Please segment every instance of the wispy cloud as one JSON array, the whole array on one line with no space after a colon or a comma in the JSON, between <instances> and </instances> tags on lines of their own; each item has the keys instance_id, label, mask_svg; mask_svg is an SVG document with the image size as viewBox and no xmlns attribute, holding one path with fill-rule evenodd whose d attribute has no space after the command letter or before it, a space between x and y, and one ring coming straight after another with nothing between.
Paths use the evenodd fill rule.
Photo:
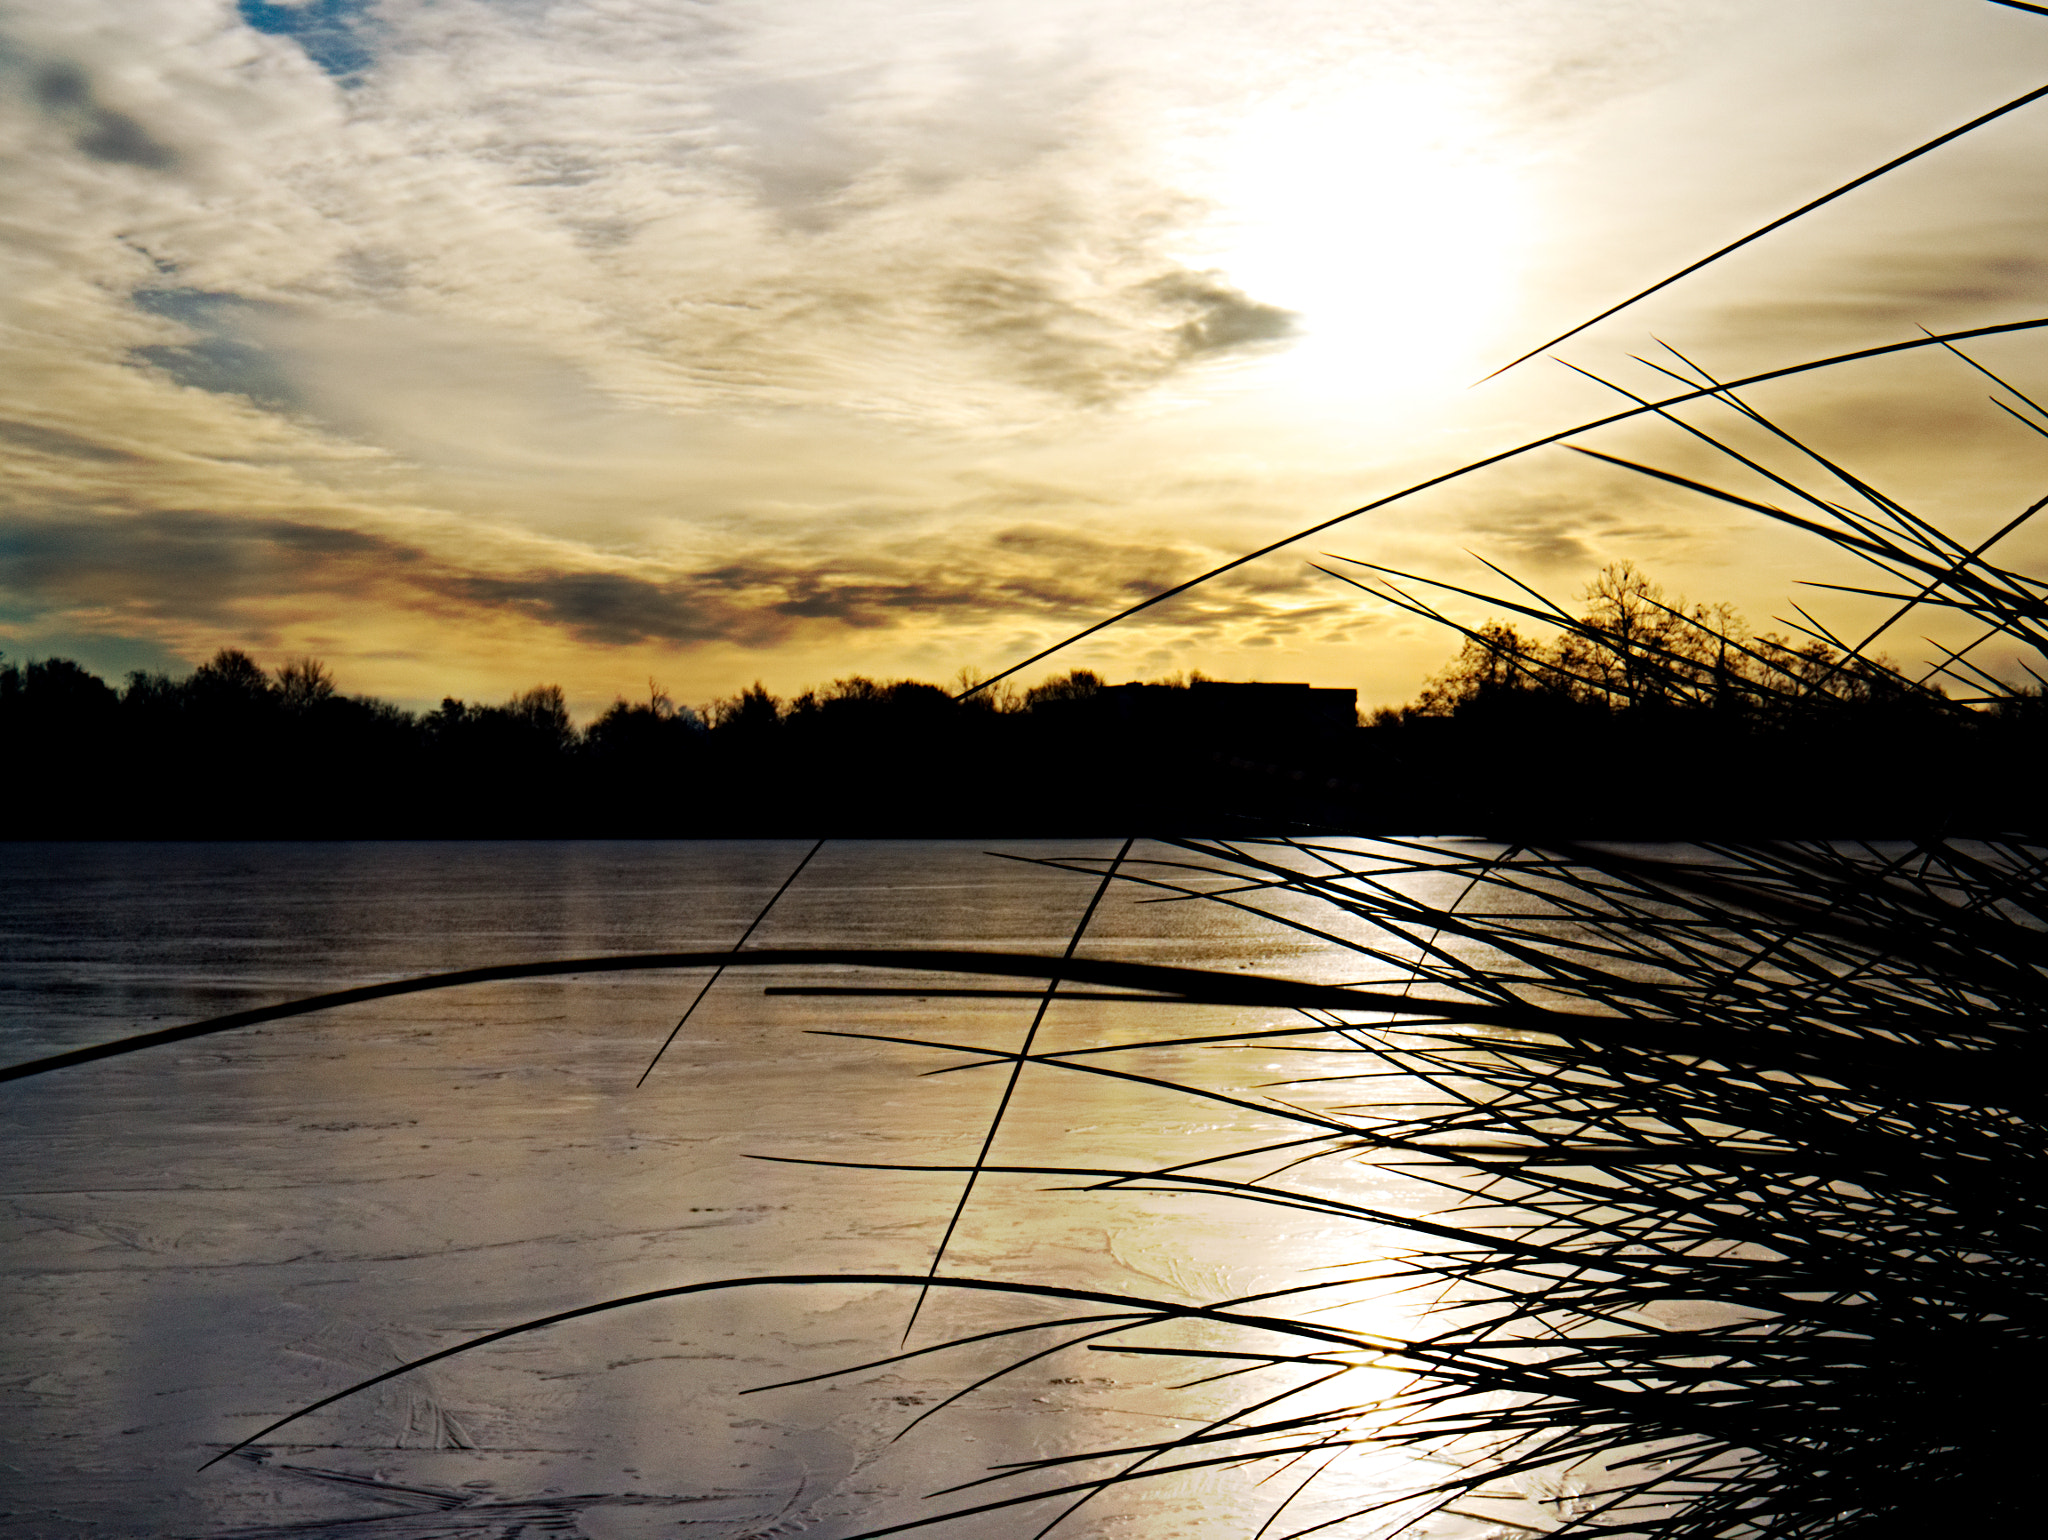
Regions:
<instances>
[{"instance_id":1,"label":"wispy cloud","mask_svg":"<svg viewBox=\"0 0 2048 1540\"><path fill-rule=\"evenodd\" d=\"M1550 398L1533 385L1427 403L1398 371L1507 308L1522 250L1472 208L1522 179L1591 203L1580 173L1546 164L1685 94L1695 40L1764 58L1769 9L1614 0L1234 3L905 7L890 0L507 4L473 0L18 0L0 8L0 304L9 624L24 638L117 635L174 654L269 636L353 653L500 652L555 637L601 675L607 649L732 667L734 655L930 659L947 647L996 649L1078 623L1398 479L1514 437ZM1943 244L1927 233L1869 248L1813 296L1790 261L1779 288L1714 298L1713 339L1793 346L2006 304L2038 277L2033 215L2016 208ZM1569 475L1520 495L1359 530L1390 555L1482 543L1560 569L1628 544L1711 561L1684 520ZM1147 615L1127 654L1217 664L1215 649L1341 635L1350 622L1299 562L1281 560ZM1949 29L1942 79L1995 71L1973 31ZM1901 79L1911 28L1888 15L1861 25Z\"/></svg>"},{"instance_id":2,"label":"wispy cloud","mask_svg":"<svg viewBox=\"0 0 2048 1540\"><path fill-rule=\"evenodd\" d=\"M510 564L504 552L486 568L387 535L273 517L227 516L187 510L140 514L100 523L60 517L12 517L0 533L0 578L25 612L140 624L169 619L244 634L273 620L280 598L298 611L317 610L322 597L346 605L433 604L512 613L594 644L726 642L755 647L786 641L803 627L922 630L944 620L979 628L995 615L1071 623L1212 560L1215 552L1095 539L1050 527L1016 526L989 542L874 550L827 564L765 549L701 569ZM1220 585L1174 615L1150 622L1176 628L1299 624L1307 577L1275 572ZM291 577L290 595L279 593L279 575Z\"/></svg>"}]
</instances>

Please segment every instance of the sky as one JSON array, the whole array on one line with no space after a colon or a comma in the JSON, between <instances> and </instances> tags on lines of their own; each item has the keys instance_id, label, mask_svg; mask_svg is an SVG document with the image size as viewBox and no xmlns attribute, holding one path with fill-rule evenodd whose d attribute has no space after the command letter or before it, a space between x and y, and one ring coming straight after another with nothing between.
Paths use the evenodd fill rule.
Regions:
<instances>
[{"instance_id":1,"label":"sky","mask_svg":"<svg viewBox=\"0 0 2048 1540\"><path fill-rule=\"evenodd\" d=\"M103 674L188 669L222 647L326 661L344 689L418 705L561 683L580 717L656 688L695 704L760 680L782 695L838 677L984 677L1169 584L1426 477L1627 404L1611 388L1544 356L1477 384L1501 363L1786 210L2048 79L2048 16L1971 0L955 0L0 0L0 654L74 657ZM1604 563L1629 559L1677 596L1737 604L1761 630L1799 602L1850 629L1879 605L1798 586L1868 578L1810 536L1555 448L1358 517L1107 630L1017 677L1090 667L1115 680L1179 673L1358 687L1364 705L1407 700L1458 639L1316 570L1326 551L1465 586L1500 585L1482 558L1569 604ZM2048 314L2047 101L1851 195L1551 350L1555 357L1636 392L1675 388L1640 360L1665 343L1725 378L1937 331ZM1983 377L1935 350L1769 386L1755 401L1959 537L1986 534L2039 494L2048 443L1987 403ZM1589 435L1588 445L1754 491L1675 425L1653 421ZM2048 401L2040 341L2021 333L1971 355ZM1881 647L1905 662L1947 631L1917 615ZM2044 554L2030 527L2001 548L2016 565Z\"/></svg>"}]
</instances>

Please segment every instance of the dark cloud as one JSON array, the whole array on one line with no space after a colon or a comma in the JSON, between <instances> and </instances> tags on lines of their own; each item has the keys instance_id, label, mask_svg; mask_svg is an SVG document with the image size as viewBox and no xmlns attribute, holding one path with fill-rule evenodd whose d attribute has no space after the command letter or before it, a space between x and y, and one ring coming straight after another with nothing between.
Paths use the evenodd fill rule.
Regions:
<instances>
[{"instance_id":1,"label":"dark cloud","mask_svg":"<svg viewBox=\"0 0 2048 1540\"><path fill-rule=\"evenodd\" d=\"M1584 497L1559 494L1494 502L1468 516L1464 523L1477 554L1507 566L1527 562L1541 568L1593 568L1598 562L1596 547L1588 541L1603 521Z\"/></svg>"},{"instance_id":2,"label":"dark cloud","mask_svg":"<svg viewBox=\"0 0 2048 1540\"><path fill-rule=\"evenodd\" d=\"M11 517L0 531L0 585L15 601L41 613L82 606L123 611L139 619L228 623L241 603L292 592L373 592L386 584L389 574L420 560L419 552L381 536L275 518L233 518L194 510L95 518Z\"/></svg>"},{"instance_id":3,"label":"dark cloud","mask_svg":"<svg viewBox=\"0 0 2048 1540\"><path fill-rule=\"evenodd\" d=\"M510 610L601 647L653 641L685 645L713 640L765 647L787 638L803 620L873 628L910 622L937 609L963 609L985 599L957 585L877 572L843 580L767 558L663 579L618 572L541 568L505 574L467 570L419 546L377 534L280 518L229 518L190 510L78 521L52 517L11 519L0 533L0 586L23 616L50 615L81 607L124 612L140 625L182 622L245 630L250 607L288 595L309 608L321 594L400 610Z\"/></svg>"},{"instance_id":4,"label":"dark cloud","mask_svg":"<svg viewBox=\"0 0 2048 1540\"><path fill-rule=\"evenodd\" d=\"M987 595L941 581L836 580L828 576L800 573L785 580L791 595L771 606L776 613L807 619L830 619L862 629L874 629L945 611L971 612L987 605Z\"/></svg>"},{"instance_id":5,"label":"dark cloud","mask_svg":"<svg viewBox=\"0 0 2048 1540\"><path fill-rule=\"evenodd\" d=\"M959 271L942 284L936 297L941 314L969 341L986 344L1008 374L1026 384L1087 403L1120 394L1149 372L1125 350L1121 327L1067 298L1051 280L1031 274L988 268Z\"/></svg>"},{"instance_id":6,"label":"dark cloud","mask_svg":"<svg viewBox=\"0 0 2048 1540\"><path fill-rule=\"evenodd\" d=\"M0 441L24 450L62 460L82 460L99 463L140 463L146 458L126 450L106 445L72 432L8 419L0 419Z\"/></svg>"},{"instance_id":7,"label":"dark cloud","mask_svg":"<svg viewBox=\"0 0 2048 1540\"><path fill-rule=\"evenodd\" d=\"M1295 333L1299 318L1294 312L1255 301L1222 280L1220 274L1179 271L1154 280L1141 287L1165 306L1185 312L1188 318L1173 330L1182 357L1189 357L1285 340Z\"/></svg>"},{"instance_id":8,"label":"dark cloud","mask_svg":"<svg viewBox=\"0 0 2048 1540\"><path fill-rule=\"evenodd\" d=\"M989 579L979 590L983 602L1006 616L1020 614L1075 627L1104 617L1199 574L1227 553L1196 547L1103 538L1087 532L1035 524L1003 529L993 541L999 560L988 563ZM1324 600L1327 582L1298 555L1278 552L1269 560L1231 571L1126 622L1126 626L1164 628L1213 636L1253 627L1279 635L1338 614L1349 618L1350 600Z\"/></svg>"},{"instance_id":9,"label":"dark cloud","mask_svg":"<svg viewBox=\"0 0 2048 1540\"><path fill-rule=\"evenodd\" d=\"M621 573L543 570L514 576L454 575L429 578L427 587L490 608L511 608L597 645L726 641L757 648L787 640L804 621L871 631L915 624L939 612L971 612L987 604L988 595L945 580L875 572L854 576L815 573L778 559L766 557L660 580Z\"/></svg>"},{"instance_id":10,"label":"dark cloud","mask_svg":"<svg viewBox=\"0 0 2048 1540\"><path fill-rule=\"evenodd\" d=\"M1214 564L1212 553L1153 543L1107 540L1083 531L1040 523L1003 528L992 539L1003 572L996 585L1008 604L1069 621L1106 613L1158 592Z\"/></svg>"},{"instance_id":11,"label":"dark cloud","mask_svg":"<svg viewBox=\"0 0 2048 1540\"><path fill-rule=\"evenodd\" d=\"M1621 550L1631 551L1645 561L1687 561L1717 539L1728 520L1720 504L1644 481L1638 486L1628 472L1614 471L1610 485L1591 484L1580 491L1499 499L1467 515L1462 524L1470 551L1522 576L1532 572L1566 578L1575 587Z\"/></svg>"},{"instance_id":12,"label":"dark cloud","mask_svg":"<svg viewBox=\"0 0 2048 1540\"><path fill-rule=\"evenodd\" d=\"M260 323L274 307L261 305L233 294L182 288L139 290L133 297L137 307L185 326L200 334L189 343L140 346L129 351L134 361L163 371L179 384L219 394L237 394L266 409L289 411L303 408L303 398L283 355L265 343Z\"/></svg>"},{"instance_id":13,"label":"dark cloud","mask_svg":"<svg viewBox=\"0 0 2048 1540\"><path fill-rule=\"evenodd\" d=\"M425 587L485 608L514 610L546 624L561 626L583 641L601 645L629 645L649 641L685 644L717 640L738 640L759 644L776 640L785 628L748 618L740 607L720 597L707 598L693 583L666 584L617 572L540 571L509 577L445 573L427 576Z\"/></svg>"},{"instance_id":14,"label":"dark cloud","mask_svg":"<svg viewBox=\"0 0 2048 1540\"><path fill-rule=\"evenodd\" d=\"M992 345L1015 378L1083 404L1107 402L1157 384L1181 368L1208 357L1285 342L1296 332L1297 315L1252 299L1214 274L1176 270L1125 288L1105 302L1079 300L1050 279L1023 271L990 269L961 270L940 288L940 307L965 337Z\"/></svg>"},{"instance_id":15,"label":"dark cloud","mask_svg":"<svg viewBox=\"0 0 2048 1540\"><path fill-rule=\"evenodd\" d=\"M815 627L872 631L1021 620L1067 628L1100 617L1212 564L1211 551L1097 538L1044 526L1012 527L990 540L871 555L821 568L777 553L757 553L697 571L653 573L543 567L497 572L463 567L423 547L385 535L283 518L233 518L189 510L80 521L52 517L12 519L0 535L0 586L23 616L59 620L68 611L123 614L139 635L164 626L206 626L246 636L280 598L313 615L323 598L395 612L430 612L454 620L480 610L521 615L595 646L728 644L771 648ZM1207 634L1250 627L1275 636L1352 616L1350 600L1328 601L1303 563L1280 561L1269 572L1238 572L1147 614L1143 624Z\"/></svg>"},{"instance_id":16,"label":"dark cloud","mask_svg":"<svg viewBox=\"0 0 2048 1540\"><path fill-rule=\"evenodd\" d=\"M81 152L96 160L160 171L175 169L181 159L176 150L156 139L140 121L97 100L86 72L68 61L48 64L34 73L30 90L47 115L64 126Z\"/></svg>"},{"instance_id":17,"label":"dark cloud","mask_svg":"<svg viewBox=\"0 0 2048 1540\"><path fill-rule=\"evenodd\" d=\"M317 596L339 597L395 610L493 609L519 611L601 645L653 639L681 642L762 635L731 599L715 596L711 605L694 604L690 589L614 573L545 570L496 576L466 570L417 545L374 533L280 518L232 518L189 510L80 521L19 517L0 530L0 587L35 614L76 607L113 608L144 622L174 621L236 628L252 604L288 596L309 607Z\"/></svg>"}]
</instances>

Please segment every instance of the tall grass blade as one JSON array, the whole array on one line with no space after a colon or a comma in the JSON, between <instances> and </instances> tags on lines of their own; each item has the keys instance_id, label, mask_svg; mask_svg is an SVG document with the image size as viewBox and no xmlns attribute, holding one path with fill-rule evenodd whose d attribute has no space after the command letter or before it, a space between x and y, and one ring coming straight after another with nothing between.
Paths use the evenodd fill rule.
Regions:
<instances>
[{"instance_id":1,"label":"tall grass blade","mask_svg":"<svg viewBox=\"0 0 2048 1540\"><path fill-rule=\"evenodd\" d=\"M826 841L821 838L815 842L792 870L735 942L732 951L738 953ZM650 1060L635 1085L635 1089L642 1087L660 1060L695 1010L723 974L725 968L722 963L708 978Z\"/></svg>"},{"instance_id":2,"label":"tall grass blade","mask_svg":"<svg viewBox=\"0 0 2048 1540\"><path fill-rule=\"evenodd\" d=\"M1031 1052L1043 1020L1060 983L1058 974L1049 977L1021 1046L1011 1060L1010 1073L990 1121L989 1127L932 1259L927 1276L936 1276L952 1237L970 1201L979 1176L995 1140L1025 1064L1031 1061ZM1109 889L1134 840L1126 839L1108 866L1082 914L1067 945L1062 961L1071 960L1101 901ZM915 1299L902 1339L907 1342L926 1297L922 1292Z\"/></svg>"}]
</instances>

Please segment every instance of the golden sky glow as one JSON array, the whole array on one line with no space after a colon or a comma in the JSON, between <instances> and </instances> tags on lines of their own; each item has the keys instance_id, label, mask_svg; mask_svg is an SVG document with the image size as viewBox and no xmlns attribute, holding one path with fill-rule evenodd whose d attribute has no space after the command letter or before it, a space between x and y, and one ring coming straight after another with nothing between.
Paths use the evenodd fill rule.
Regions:
<instances>
[{"instance_id":1,"label":"golden sky glow","mask_svg":"<svg viewBox=\"0 0 2048 1540\"><path fill-rule=\"evenodd\" d=\"M191 665L222 645L326 658L346 688L418 703L450 692L487 700L557 679L584 715L654 679L691 702L761 679L784 693L846 673L936 678L996 669L1159 587L1426 475L1611 409L1620 398L1544 359L1473 387L1514 354L1825 189L2048 79L2048 19L1976 0L1233 0L920 4L897 0L0 0L0 454L0 650L73 656L104 672ZM1603 561L1625 557L1695 598L1729 598L1765 624L1811 579L1861 580L1842 558L1744 514L1555 450L1356 521L1089 640L1048 667L1356 684L1368 702L1406 698L1455 643L1312 570L1321 549L1476 583L1474 551L1569 599ZM1729 376L1938 330L2048 314L2045 102L1852 196L1559 348L1559 356L1645 391L1657 338ZM2038 494L2048 443L1985 404L1984 382L1956 360L1922 355L1778 388L1766 404L1963 537L1989 531ZM1670 427L1614 429L1599 447L1735 484ZM2027 333L1977 353L2025 389L2048 390ZM1918 657L1919 619L1886 645Z\"/></svg>"}]
</instances>

